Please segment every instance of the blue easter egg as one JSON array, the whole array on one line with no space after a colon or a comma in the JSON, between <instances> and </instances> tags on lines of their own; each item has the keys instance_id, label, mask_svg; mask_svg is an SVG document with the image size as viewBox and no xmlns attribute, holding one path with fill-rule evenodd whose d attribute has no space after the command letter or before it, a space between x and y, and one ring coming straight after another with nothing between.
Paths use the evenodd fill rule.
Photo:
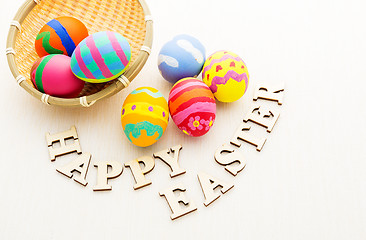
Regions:
<instances>
[{"instance_id":1,"label":"blue easter egg","mask_svg":"<svg viewBox=\"0 0 366 240\"><path fill-rule=\"evenodd\" d=\"M164 45L161 50L158 57L158 67L160 72L164 79L172 83L187 77L197 77L200 73L202 69L206 59L205 54L206 52L204 46L200 42L200 41L193 37L188 35L178 35Z\"/></svg>"}]
</instances>

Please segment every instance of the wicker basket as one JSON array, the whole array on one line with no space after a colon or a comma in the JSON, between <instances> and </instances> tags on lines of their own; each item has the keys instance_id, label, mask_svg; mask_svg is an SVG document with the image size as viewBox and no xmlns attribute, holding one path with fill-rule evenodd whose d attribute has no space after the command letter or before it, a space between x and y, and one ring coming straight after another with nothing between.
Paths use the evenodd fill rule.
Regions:
<instances>
[{"instance_id":1,"label":"wicker basket","mask_svg":"<svg viewBox=\"0 0 366 240\"><path fill-rule=\"evenodd\" d=\"M152 19L148 8L144 0L27 0L19 10L11 24L8 36L6 53L9 66L14 77L19 85L32 95L48 105L69 106L78 106L89 107L99 100L113 95L129 85L143 67L149 55L152 44ZM30 79L30 69L38 57L34 47L35 38L42 26L52 19L59 16L72 16L78 18L85 24L88 29L90 34L100 31L114 31L119 33L126 37L129 41L131 46L132 54L130 67L116 80L103 84L86 84L82 92L78 98L69 99L53 97L42 93L35 89Z\"/></svg>"}]
</instances>

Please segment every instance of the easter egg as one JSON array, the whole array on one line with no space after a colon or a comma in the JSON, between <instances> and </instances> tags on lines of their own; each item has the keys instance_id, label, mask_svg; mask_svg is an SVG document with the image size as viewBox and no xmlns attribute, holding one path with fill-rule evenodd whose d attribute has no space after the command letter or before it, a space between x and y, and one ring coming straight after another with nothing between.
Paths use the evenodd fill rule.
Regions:
<instances>
[{"instance_id":1,"label":"easter egg","mask_svg":"<svg viewBox=\"0 0 366 240\"><path fill-rule=\"evenodd\" d=\"M215 99L210 89L202 81L195 78L186 78L177 82L170 91L168 103L171 116L174 122L185 134L196 137L206 134L212 126L214 122L216 114L216 104Z\"/></svg>"},{"instance_id":2,"label":"easter egg","mask_svg":"<svg viewBox=\"0 0 366 240\"><path fill-rule=\"evenodd\" d=\"M35 47L37 53L41 57L51 54L62 54L66 55L71 56L76 47L82 40L88 36L88 31L84 24L80 21L72 17L68 17L59 17L50 21L45 25L41 29L39 33L36 38Z\"/></svg>"},{"instance_id":3,"label":"easter egg","mask_svg":"<svg viewBox=\"0 0 366 240\"><path fill-rule=\"evenodd\" d=\"M40 92L48 94L52 96L64 98L73 98L78 96L82 90L84 86L85 82L79 79L73 74L71 70L70 65L71 58L67 56L58 54L52 54L44 57L36 61L32 67L31 72L31 79L36 89L38 89Z\"/></svg>"},{"instance_id":4,"label":"easter egg","mask_svg":"<svg viewBox=\"0 0 366 240\"><path fill-rule=\"evenodd\" d=\"M172 83L174 83L181 79L188 77L197 77L201 71L206 58L205 57L206 52L204 46L200 42L200 41L193 37L188 35L178 35L164 45L161 50L158 57L158 67L160 72L164 79Z\"/></svg>"},{"instance_id":5,"label":"easter egg","mask_svg":"<svg viewBox=\"0 0 366 240\"><path fill-rule=\"evenodd\" d=\"M241 98L247 90L249 81L249 75L248 70L244 62L237 54L227 51L218 51L210 56L205 63L203 69L202 75L202 79L209 87L218 101L225 102L233 102Z\"/></svg>"},{"instance_id":6,"label":"easter egg","mask_svg":"<svg viewBox=\"0 0 366 240\"><path fill-rule=\"evenodd\" d=\"M76 48L72 56L71 67L74 74L79 78L87 82L96 83L101 83L110 81L120 76L127 68L131 59L131 48L126 38L121 35L121 34L109 31L104 31L92 34L82 41Z\"/></svg>"},{"instance_id":7,"label":"easter egg","mask_svg":"<svg viewBox=\"0 0 366 240\"><path fill-rule=\"evenodd\" d=\"M166 100L158 90L150 87L142 87L136 89L128 95L123 104L121 117L121 121L124 132L128 139L134 144L141 147L146 147L151 145L158 141L162 136L167 126L169 118L169 108Z\"/></svg>"}]
</instances>

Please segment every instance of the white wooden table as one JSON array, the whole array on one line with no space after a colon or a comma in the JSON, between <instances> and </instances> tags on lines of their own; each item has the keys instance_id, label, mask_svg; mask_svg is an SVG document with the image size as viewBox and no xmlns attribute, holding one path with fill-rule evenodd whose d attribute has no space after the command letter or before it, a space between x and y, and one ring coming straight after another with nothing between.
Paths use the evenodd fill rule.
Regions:
<instances>
[{"instance_id":1,"label":"white wooden table","mask_svg":"<svg viewBox=\"0 0 366 240\"><path fill-rule=\"evenodd\" d=\"M0 60L2 77L0 107L1 112L0 239L196 239L305 239L366 239L366 160L365 135L366 104L365 91L366 19L364 2L360 0L314 0L244 1L238 0L216 1L187 1L150 0L148 3L154 17L154 43L152 53L144 68L128 89L87 109L65 109L46 106L18 87L10 72L4 55ZM167 99L171 85L162 79L157 69L157 56L161 46L175 35L182 33L188 33L200 39L209 54L217 50L226 49L236 52L246 61L251 75L249 88L244 98L232 104L218 104L216 123L208 134L200 138L191 138L181 133L171 120L166 132L157 144L144 149L132 146L123 134L120 122L120 110L125 97L136 87L151 86L160 90ZM257 152L253 146L244 143L240 150L247 157L247 167L235 178L213 159L216 149L222 144L229 142L251 104L255 83L260 81L277 83L283 80L286 84L284 103L279 108L281 115L272 132L267 134L263 127L253 127L257 134L268 138L261 152ZM173 179L169 177L170 169L157 159L155 169L146 176L154 183L135 192L132 187L134 183L130 170L126 168L120 177L110 181L113 190L109 192L92 192L97 178L93 162L108 160L123 162L177 145L183 145L179 161L188 173ZM46 132L55 133L69 129L73 124L77 127L82 150L92 154L92 161L87 177L89 184L85 188L54 170L77 155L64 156L53 162L49 160L45 137ZM187 196L199 206L197 211L174 221L170 220L170 210L164 198L160 197L158 192L177 183L183 183L187 188ZM197 177L200 170L234 183L235 187L206 208L203 204L204 198ZM4 1L0 16L0 46L4 47L9 24L23 0Z\"/></svg>"}]
</instances>

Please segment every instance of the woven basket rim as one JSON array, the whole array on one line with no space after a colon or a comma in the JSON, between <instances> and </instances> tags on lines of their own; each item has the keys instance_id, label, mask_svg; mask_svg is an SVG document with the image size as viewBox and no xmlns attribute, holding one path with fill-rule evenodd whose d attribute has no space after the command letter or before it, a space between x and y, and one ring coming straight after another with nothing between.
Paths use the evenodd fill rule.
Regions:
<instances>
[{"instance_id":1,"label":"woven basket rim","mask_svg":"<svg viewBox=\"0 0 366 240\"><path fill-rule=\"evenodd\" d=\"M145 0L137 0L142 7L145 18L146 26L146 30L144 42L136 59L130 67L116 80L112 84L98 92L88 96L84 96L77 98L70 98L70 99L54 97L40 92L28 83L25 79L25 77L20 74L16 62L16 56L14 51L17 35L21 29L21 25L27 16L37 4L44 0L26 0L17 12L10 25L10 28L8 34L6 49L8 64L13 76L19 85L23 88L30 94L44 103L48 105L53 105L65 107L89 107L99 100L112 96L128 86L131 81L137 76L145 64L150 54L153 37L153 24L151 14Z\"/></svg>"}]
</instances>

